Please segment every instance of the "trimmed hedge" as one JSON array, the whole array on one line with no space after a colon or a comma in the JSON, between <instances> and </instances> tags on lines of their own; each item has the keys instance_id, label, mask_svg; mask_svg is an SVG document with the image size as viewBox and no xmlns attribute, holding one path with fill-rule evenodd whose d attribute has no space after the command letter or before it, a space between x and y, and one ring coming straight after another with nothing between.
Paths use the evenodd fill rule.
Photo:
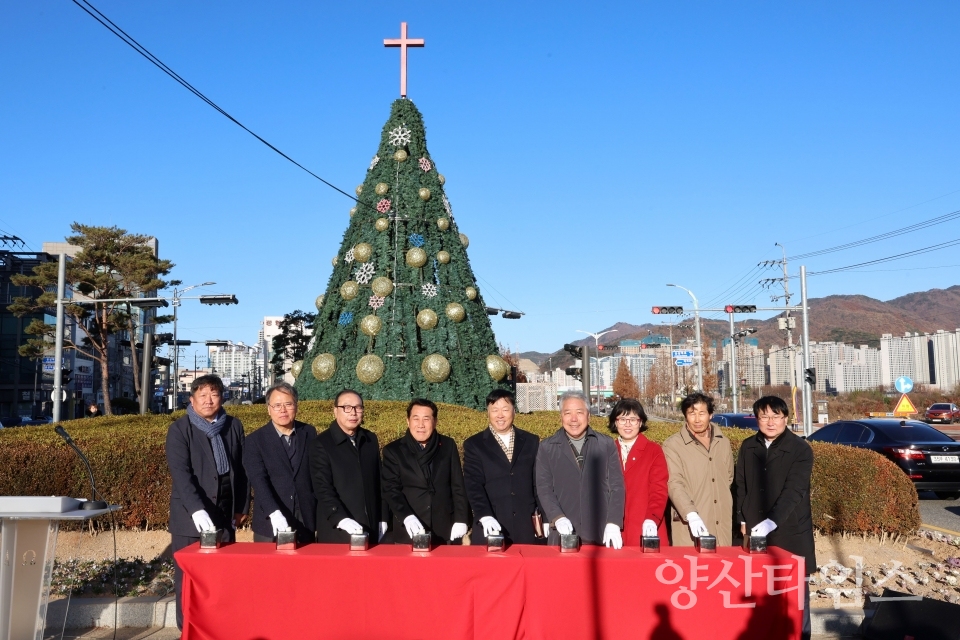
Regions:
<instances>
[{"instance_id":1,"label":"trimmed hedge","mask_svg":"<svg viewBox=\"0 0 960 640\"><path fill-rule=\"evenodd\" d=\"M168 425L183 412L168 416L125 416L92 418L65 423L73 438L90 460L100 490L109 501L124 506L117 519L125 527L159 529L167 526L171 485L163 446ZM917 494L911 481L896 465L877 453L854 448L813 442L815 457L812 487L812 507L815 526L825 533L913 533L920 524ZM89 495L89 483L82 463L49 426L0 429L0 495ZM406 429L404 402L370 401L365 404L365 426L377 433L382 446L402 436ZM454 405L440 405L438 429L461 445L465 439L487 427L486 413ZM538 412L516 415L517 426L545 438L560 428L558 412ZM331 401L301 401L298 418L323 430L333 418ZM241 420L248 434L268 421L265 405L226 406L228 412ZM646 436L659 443L677 431L678 424L651 423ZM737 429L723 429L737 454L740 444L755 432ZM606 419L593 418L596 431L607 434Z\"/></svg>"}]
</instances>

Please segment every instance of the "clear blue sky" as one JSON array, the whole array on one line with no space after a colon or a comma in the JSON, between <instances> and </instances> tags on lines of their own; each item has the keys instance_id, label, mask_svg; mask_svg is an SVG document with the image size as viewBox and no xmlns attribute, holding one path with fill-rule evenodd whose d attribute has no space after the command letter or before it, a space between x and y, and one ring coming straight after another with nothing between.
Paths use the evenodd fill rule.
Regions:
<instances>
[{"instance_id":1,"label":"clear blue sky","mask_svg":"<svg viewBox=\"0 0 960 640\"><path fill-rule=\"evenodd\" d=\"M198 2L97 0L100 10L228 112L313 171L348 191L362 181L398 88L398 51L382 47L382 38L398 36L401 19L428 46L410 52L409 94L426 118L429 148L442 174L460 227L470 236L470 260L487 303L526 311L523 320L493 320L497 338L512 348L548 350L619 321L649 322L651 304L690 304L684 292L664 287L670 281L691 288L703 302L770 303L755 281L776 272L750 274L757 262L780 257L779 241L791 256L852 241L960 209L959 4L950 2L636 3L497 2L473 3ZM0 230L20 236L33 248L66 235L73 220L158 236L162 255L178 264L173 275L188 284L217 281L207 292L236 293L242 304L228 308L183 304L180 337L254 341L261 317L309 308L326 286L352 202L279 157L169 79L68 0L0 4ZM810 297L841 293L889 299L908 292L958 284L960 254L950 248L905 260L810 279ZM804 261L810 271L843 266L960 238L960 220L931 229ZM733 299L717 296L740 279L749 284Z\"/></svg>"}]
</instances>

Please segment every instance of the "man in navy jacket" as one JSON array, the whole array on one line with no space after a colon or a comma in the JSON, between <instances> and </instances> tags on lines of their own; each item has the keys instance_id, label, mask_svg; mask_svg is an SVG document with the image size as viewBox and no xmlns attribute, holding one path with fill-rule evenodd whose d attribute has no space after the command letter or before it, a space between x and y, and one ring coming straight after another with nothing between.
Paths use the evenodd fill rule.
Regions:
<instances>
[{"instance_id":1,"label":"man in navy jacket","mask_svg":"<svg viewBox=\"0 0 960 640\"><path fill-rule=\"evenodd\" d=\"M235 528L243 522L249 509L249 486L242 462L244 434L240 420L226 414L222 408L224 387L220 377L213 375L206 375L195 379L191 385L191 395L187 413L169 426L165 446L167 461L172 479L169 526L172 551L176 552L200 540L200 532L221 529L229 542L235 540ZM178 629L183 625L181 601L182 572L174 559L174 576Z\"/></svg>"},{"instance_id":2,"label":"man in navy jacket","mask_svg":"<svg viewBox=\"0 0 960 640\"><path fill-rule=\"evenodd\" d=\"M254 493L254 506L251 523L255 542L274 542L278 531L294 530L300 543L314 542L316 501L311 480L308 453L316 434L314 426L297 421L298 393L294 387L284 382L279 382L266 390L265 399L271 421L248 436L244 447L243 463Z\"/></svg>"}]
</instances>

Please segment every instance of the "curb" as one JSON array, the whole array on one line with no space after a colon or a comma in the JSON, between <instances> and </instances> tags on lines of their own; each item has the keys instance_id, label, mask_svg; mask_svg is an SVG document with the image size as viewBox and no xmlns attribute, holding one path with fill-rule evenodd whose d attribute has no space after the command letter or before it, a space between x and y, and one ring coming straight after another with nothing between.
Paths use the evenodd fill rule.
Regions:
<instances>
[{"instance_id":1,"label":"curb","mask_svg":"<svg viewBox=\"0 0 960 640\"><path fill-rule=\"evenodd\" d=\"M46 616L46 625L48 629L63 628L65 616L67 629L87 629L101 627L114 628L115 605L119 605L116 612L116 623L118 627L148 628L153 627L176 627L176 615L175 596L169 595L161 597L123 597L118 601L114 598L70 598L68 611L66 598L51 601L48 606Z\"/></svg>"},{"instance_id":2,"label":"curb","mask_svg":"<svg viewBox=\"0 0 960 640\"><path fill-rule=\"evenodd\" d=\"M66 613L66 629L113 628L115 598L71 598L68 612L66 597L50 602L47 610L46 625L49 630L63 627ZM117 621L118 627L151 628L176 626L174 595L160 597L120 597ZM865 616L862 609L823 609L811 608L811 633L823 635L852 635L858 632Z\"/></svg>"}]
</instances>

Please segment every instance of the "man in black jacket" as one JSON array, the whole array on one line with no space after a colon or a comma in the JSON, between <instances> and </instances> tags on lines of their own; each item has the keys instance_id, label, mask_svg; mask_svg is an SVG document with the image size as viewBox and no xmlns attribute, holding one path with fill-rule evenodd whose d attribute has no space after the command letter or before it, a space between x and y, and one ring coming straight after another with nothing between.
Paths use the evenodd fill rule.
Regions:
<instances>
[{"instance_id":1,"label":"man in black jacket","mask_svg":"<svg viewBox=\"0 0 960 640\"><path fill-rule=\"evenodd\" d=\"M243 453L243 462L254 493L254 508L251 522L255 542L274 542L278 531L294 530L300 543L312 542L315 538L316 501L313 490L308 461L309 448L317 434L314 426L297 421L298 393L289 383L281 382L270 387L264 394L270 421L247 437Z\"/></svg>"},{"instance_id":2,"label":"man in black jacket","mask_svg":"<svg viewBox=\"0 0 960 640\"><path fill-rule=\"evenodd\" d=\"M486 398L488 428L464 441L464 480L467 494L474 518L471 536L472 544L483 544L487 535L503 534L511 543L534 544L538 542L531 519L537 509L535 467L539 437L514 426L514 396L506 390L495 389Z\"/></svg>"},{"instance_id":3,"label":"man in black jacket","mask_svg":"<svg viewBox=\"0 0 960 640\"><path fill-rule=\"evenodd\" d=\"M786 402L777 396L765 396L756 401L753 406L759 429L757 435L744 441L739 452L735 470L736 498L736 515L740 520L742 534L766 536L768 545L782 548L805 559L805 577L817 570L810 501L810 483L814 458L810 445L787 429L789 411ZM809 638L809 583L805 583L806 605L804 609L802 633Z\"/></svg>"},{"instance_id":4,"label":"man in black jacket","mask_svg":"<svg viewBox=\"0 0 960 640\"><path fill-rule=\"evenodd\" d=\"M376 543L382 538L387 528L388 512L381 495L380 456L377 435L361 426L363 419L363 401L359 393L349 389L339 392L334 400L334 421L314 440L310 450L310 467L313 486L317 501L316 514L317 541L323 543L350 543L350 534L368 532L371 543Z\"/></svg>"},{"instance_id":5,"label":"man in black jacket","mask_svg":"<svg viewBox=\"0 0 960 640\"><path fill-rule=\"evenodd\" d=\"M224 387L220 378L214 375L206 375L195 379L191 385L191 395L187 414L169 425L165 446L167 461L172 479L169 526L173 553L200 540L200 531L222 529L228 541L235 541L235 529L243 522L249 509L249 486L242 462L244 434L241 422L225 413L222 408ZM182 571L174 560L174 578L177 610L176 614L178 629L183 625L181 601Z\"/></svg>"},{"instance_id":6,"label":"man in black jacket","mask_svg":"<svg viewBox=\"0 0 960 640\"><path fill-rule=\"evenodd\" d=\"M384 447L382 483L384 497L394 515L392 542L410 544L413 535L429 531L437 543L448 544L466 535L469 510L457 446L451 438L436 432L437 406L427 399L413 399L407 409L408 429L404 436Z\"/></svg>"}]
</instances>

